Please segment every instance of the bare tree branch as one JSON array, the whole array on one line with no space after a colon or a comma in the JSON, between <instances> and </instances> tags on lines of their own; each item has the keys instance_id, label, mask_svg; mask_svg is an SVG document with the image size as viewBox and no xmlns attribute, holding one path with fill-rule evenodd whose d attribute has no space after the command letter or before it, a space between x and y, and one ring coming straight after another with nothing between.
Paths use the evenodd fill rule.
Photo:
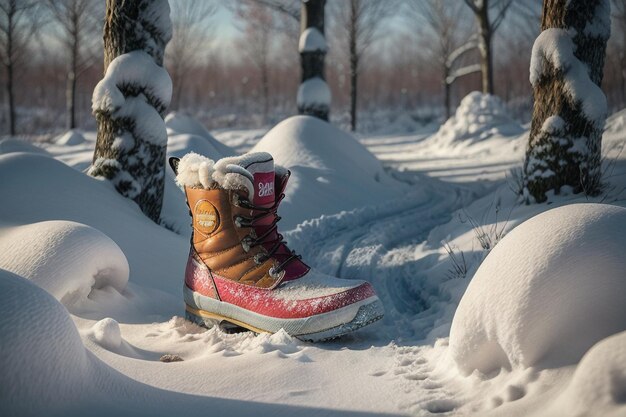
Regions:
<instances>
[{"instance_id":1,"label":"bare tree branch","mask_svg":"<svg viewBox=\"0 0 626 417\"><path fill-rule=\"evenodd\" d=\"M496 17L492 20L491 27L492 33L495 33L504 19L508 10L512 4L513 0L503 0L499 2L500 8Z\"/></svg>"},{"instance_id":2,"label":"bare tree branch","mask_svg":"<svg viewBox=\"0 0 626 417\"><path fill-rule=\"evenodd\" d=\"M186 77L189 72L199 62L199 51L205 48L215 28L213 18L219 7L216 2L205 0L187 0L172 3L171 10L171 16L173 32L173 36L167 47L165 56L166 64L172 79L174 91L170 108L175 110L179 107Z\"/></svg>"},{"instance_id":3,"label":"bare tree branch","mask_svg":"<svg viewBox=\"0 0 626 417\"><path fill-rule=\"evenodd\" d=\"M295 19L299 24L300 20L300 0L250 0L269 8L291 18Z\"/></svg>"},{"instance_id":4,"label":"bare tree branch","mask_svg":"<svg viewBox=\"0 0 626 417\"><path fill-rule=\"evenodd\" d=\"M465 2L470 8L474 13L478 13L479 11L478 7L475 5L474 0L464 0Z\"/></svg>"},{"instance_id":5,"label":"bare tree branch","mask_svg":"<svg viewBox=\"0 0 626 417\"><path fill-rule=\"evenodd\" d=\"M93 62L100 51L97 46L100 41L99 28L104 17L104 10L102 3L96 0L47 0L46 4L52 16L52 20L56 22L61 32L57 35L67 54L66 106L67 116L67 128L72 129L76 127L76 112L75 108L77 81L80 76Z\"/></svg>"},{"instance_id":6,"label":"bare tree branch","mask_svg":"<svg viewBox=\"0 0 626 417\"><path fill-rule=\"evenodd\" d=\"M41 23L41 15L38 2L31 0L0 0L0 58L6 73L6 90L8 98L9 134L14 135L16 131L15 92L15 80L18 68L22 63L30 43Z\"/></svg>"},{"instance_id":7,"label":"bare tree branch","mask_svg":"<svg viewBox=\"0 0 626 417\"><path fill-rule=\"evenodd\" d=\"M356 131L358 76L361 68L360 64L364 55L373 44L383 36L383 24L395 11L398 3L393 0L382 1L372 0L350 0L332 3L333 13L336 17L336 30L340 33L338 38L346 40L341 46L343 50L347 52L349 58L350 76L350 99L351 129Z\"/></svg>"}]
</instances>

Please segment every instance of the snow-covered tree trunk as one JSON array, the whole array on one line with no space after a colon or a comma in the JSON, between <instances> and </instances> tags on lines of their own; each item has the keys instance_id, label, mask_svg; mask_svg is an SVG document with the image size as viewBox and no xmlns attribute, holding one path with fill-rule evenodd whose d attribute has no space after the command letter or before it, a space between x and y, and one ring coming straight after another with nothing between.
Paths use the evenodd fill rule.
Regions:
<instances>
[{"instance_id":1,"label":"snow-covered tree trunk","mask_svg":"<svg viewBox=\"0 0 626 417\"><path fill-rule=\"evenodd\" d=\"M135 201L146 215L156 222L159 220L163 196L167 135L163 117L171 99L172 87L171 80L166 70L162 67L165 46L171 37L170 9L167 0L107 0L104 30L105 76L95 88L92 100L92 109L98 124L97 140L92 166L89 171L90 176L108 178L121 194Z\"/></svg>"},{"instance_id":2,"label":"snow-covered tree trunk","mask_svg":"<svg viewBox=\"0 0 626 417\"><path fill-rule=\"evenodd\" d=\"M327 46L324 34L325 10L326 0L302 0L301 23L301 34L299 44L299 50L301 58L302 74L302 81L298 91L297 102L299 114L311 115L328 121L330 107L331 96L329 88L325 81L324 70L324 62L327 51Z\"/></svg>"},{"instance_id":3,"label":"snow-covered tree trunk","mask_svg":"<svg viewBox=\"0 0 626 417\"><path fill-rule=\"evenodd\" d=\"M590 195L598 194L601 186L601 137L607 113L606 99L600 87L602 81L606 44L610 34L610 9L609 0L544 0L542 21L542 32L535 42L531 59L530 80L533 87L535 101L530 136L524 167L524 194L527 201L544 202L548 191L560 192L562 187L568 186L575 192L584 192Z\"/></svg>"}]
</instances>

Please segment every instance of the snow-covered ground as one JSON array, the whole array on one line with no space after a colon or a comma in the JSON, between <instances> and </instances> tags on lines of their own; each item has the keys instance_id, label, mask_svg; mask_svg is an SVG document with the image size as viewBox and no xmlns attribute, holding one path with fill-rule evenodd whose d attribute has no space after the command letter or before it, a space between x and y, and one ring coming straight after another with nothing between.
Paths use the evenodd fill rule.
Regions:
<instances>
[{"instance_id":1,"label":"snow-covered ground","mask_svg":"<svg viewBox=\"0 0 626 417\"><path fill-rule=\"evenodd\" d=\"M349 336L324 344L308 344L280 332L274 335L226 334L218 329L204 330L182 319L182 278L188 250L189 218L182 196L168 172L162 227L150 222L132 202L119 196L110 184L84 175L93 155L95 132L70 132L51 144L36 146L10 138L0 143L0 367L0 415L101 415L173 415L187 412L221 415L332 415L431 414L497 416L626 415L626 279L626 208L626 110L608 119L604 141L606 193L594 198L578 195L552 196L547 204L526 206L517 201L515 169L521 167L528 130L508 118L496 102L473 95L441 129L431 126L405 134L379 132L354 139L333 127L303 116L286 120L266 134L262 131L227 130L212 133L183 115L168 116L168 153L179 156L192 149L215 159L253 149L267 151L294 172L280 213L287 240L314 267L345 278L363 278L371 281L386 306L385 320ZM184 361L160 362L164 354L178 355Z\"/></svg>"}]
</instances>

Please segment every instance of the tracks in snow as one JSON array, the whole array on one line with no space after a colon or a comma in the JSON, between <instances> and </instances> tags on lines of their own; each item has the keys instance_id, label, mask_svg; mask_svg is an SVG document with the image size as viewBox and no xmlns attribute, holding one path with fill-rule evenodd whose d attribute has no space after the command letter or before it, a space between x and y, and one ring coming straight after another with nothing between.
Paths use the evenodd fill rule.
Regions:
<instances>
[{"instance_id":1,"label":"tracks in snow","mask_svg":"<svg viewBox=\"0 0 626 417\"><path fill-rule=\"evenodd\" d=\"M402 199L387 202L374 207L367 207L330 216L325 216L303 224L287 235L290 245L305 256L308 262L327 273L346 278L366 279L375 286L385 305L388 314L397 319L397 315L415 315L426 307L420 302L422 287L422 271L435 263L437 255L421 257L416 252L416 247L426 241L431 230L435 227L449 222L453 212L477 198L468 188L423 177L415 186L415 190Z\"/></svg>"}]
</instances>

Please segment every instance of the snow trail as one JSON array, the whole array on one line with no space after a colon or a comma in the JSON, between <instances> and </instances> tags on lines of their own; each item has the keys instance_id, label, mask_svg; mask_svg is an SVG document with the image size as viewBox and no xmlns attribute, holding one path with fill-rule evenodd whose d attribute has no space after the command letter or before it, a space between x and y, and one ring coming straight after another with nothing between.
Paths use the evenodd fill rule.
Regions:
<instances>
[{"instance_id":1,"label":"snow trail","mask_svg":"<svg viewBox=\"0 0 626 417\"><path fill-rule=\"evenodd\" d=\"M402 318L414 318L416 313L422 313L429 307L422 294L426 279L421 271L432 266L433 260L428 256L420 258L415 249L427 240L429 234L435 227L449 223L455 211L469 204L481 196L475 190L465 186L432 179L424 180L418 173L411 177L404 172L405 181L415 184L419 183L419 188L402 199L391 201L384 201L379 204L320 218L304 223L286 234L291 246L299 252L310 264L326 273L344 278L365 279L374 285L386 308L386 322L390 324L403 322ZM403 332L399 327L390 333ZM424 333L411 335L425 337Z\"/></svg>"}]
</instances>

